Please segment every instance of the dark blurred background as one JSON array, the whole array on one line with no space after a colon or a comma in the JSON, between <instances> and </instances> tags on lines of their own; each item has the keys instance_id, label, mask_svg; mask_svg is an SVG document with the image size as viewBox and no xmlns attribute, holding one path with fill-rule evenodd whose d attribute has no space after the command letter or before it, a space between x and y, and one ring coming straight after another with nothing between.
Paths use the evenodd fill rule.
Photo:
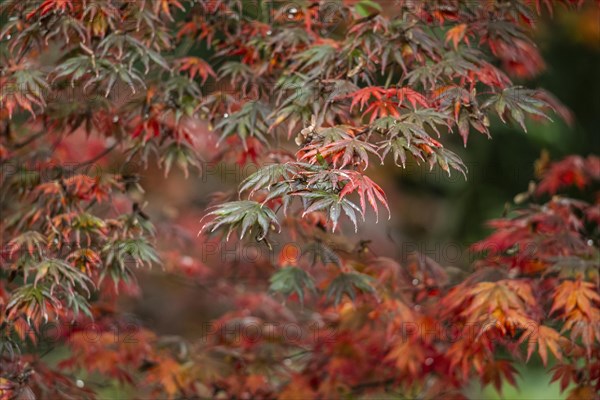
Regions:
<instances>
[{"instance_id":1,"label":"dark blurred background","mask_svg":"<svg viewBox=\"0 0 600 400\"><path fill-rule=\"evenodd\" d=\"M397 186L407 213L397 206L399 231L413 239L436 243L448 241L467 246L486 235L485 221L502 215L507 202L511 202L516 194L526 191L530 180L534 179L534 163L545 150L553 161L570 154L586 155L600 152L600 10L592 5L584 11L567 12L559 7L554 18L547 17L540 20L537 41L546 63L546 70L534 80L514 82L532 88L545 88L573 112L574 119L571 127L558 116L552 116L554 122L528 120L528 133L523 132L520 127L503 124L498 118L492 118L492 139L476 133L471 133L466 150L457 134L445 137L443 142L462 157L469 169L468 180L454 173L450 179L443 171L420 168L394 173L393 184ZM423 244L422 248L433 253L436 246ZM445 262L454 259L449 252ZM438 261L445 261L443 253Z\"/></svg>"}]
</instances>

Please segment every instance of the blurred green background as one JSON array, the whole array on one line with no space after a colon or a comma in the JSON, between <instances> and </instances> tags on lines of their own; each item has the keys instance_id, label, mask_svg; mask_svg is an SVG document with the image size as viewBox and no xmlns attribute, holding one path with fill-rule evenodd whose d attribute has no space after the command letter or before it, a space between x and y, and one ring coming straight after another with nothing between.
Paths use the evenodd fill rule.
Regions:
<instances>
[{"instance_id":1,"label":"blurred green background","mask_svg":"<svg viewBox=\"0 0 600 400\"><path fill-rule=\"evenodd\" d=\"M569 126L557 116L552 116L555 122L539 121L527 121L528 133L523 132L519 127L502 124L498 118L492 118L491 140L477 133L471 133L467 147L463 148L461 138L456 135L444 137L444 142L462 157L469 168L468 181L459 176L448 177L441 171L428 172L425 167L400 175L396 181L403 191L411 191L419 195L441 199L451 203L451 208L457 215L442 229L429 230L425 227L421 228L428 241L434 239L431 234L441 238L450 238L468 244L481 238L486 232L482 223L486 220L500 216L506 203L512 200L516 194L527 190L528 182L534 178L534 163L540 156L541 150L547 150L553 161L570 154L586 155L600 153L600 10L593 5L584 11L570 13L557 7L557 15L553 18L546 17L539 21L537 42L546 62L546 70L534 80L514 82L532 88L544 88L554 95L573 112L574 118L573 126Z\"/></svg>"}]
</instances>

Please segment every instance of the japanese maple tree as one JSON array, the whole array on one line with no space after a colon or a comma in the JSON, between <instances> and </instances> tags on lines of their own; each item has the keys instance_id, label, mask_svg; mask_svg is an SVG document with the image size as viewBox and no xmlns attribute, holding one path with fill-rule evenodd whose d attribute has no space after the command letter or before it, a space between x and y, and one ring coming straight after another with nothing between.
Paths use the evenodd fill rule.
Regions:
<instances>
[{"instance_id":1,"label":"japanese maple tree","mask_svg":"<svg viewBox=\"0 0 600 400\"><path fill-rule=\"evenodd\" d=\"M549 93L515 84L538 74L545 66L531 35L539 15L559 8L581 6L585 1L515 0L470 1L460 0L375 2L370 0L276 2L232 0L5 0L0 6L0 183L1 187L0 268L0 399L93 398L106 381L130 385L139 398L334 398L386 393L419 398L461 397L473 380L501 389L503 383L515 384L516 366L538 356L573 399L597 398L600 391L600 301L599 286L600 158L572 156L556 163L544 159L537 164L539 182L517 197L514 211L489 223L493 233L473 246L481 255L463 279L452 279L442 265L417 254L404 263L371 253L367 243L351 239L366 218L388 218L394 211L373 170L376 164L391 164L403 169L409 160L469 178L469 171L459 156L444 146L451 134L459 135L466 148L471 134L490 135L490 117L522 127L558 116L570 121L570 112ZM197 283L219 281L218 291L235 305L211 322L210 334L194 340L161 336L145 326L127 324L118 299L141 294L135 275L153 265ZM259 166L240 180L237 197L218 195L194 230L201 233L186 244L174 243L176 227L156 229L146 210L140 172L155 161L168 175L176 167L191 177L207 163L232 162ZM263 246L276 256L257 261L238 256L226 267L216 259L201 263L196 244L225 242ZM252 270L254 277L243 284L226 275L230 268ZM58 363L45 357L58 347L64 352Z\"/></svg>"}]
</instances>

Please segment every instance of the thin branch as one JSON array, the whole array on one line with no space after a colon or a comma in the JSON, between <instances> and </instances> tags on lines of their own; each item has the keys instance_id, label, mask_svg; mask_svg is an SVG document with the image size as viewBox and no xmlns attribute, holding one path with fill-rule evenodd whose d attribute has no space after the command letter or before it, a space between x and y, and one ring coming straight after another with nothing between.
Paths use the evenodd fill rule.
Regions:
<instances>
[{"instance_id":1,"label":"thin branch","mask_svg":"<svg viewBox=\"0 0 600 400\"><path fill-rule=\"evenodd\" d=\"M39 132L38 132L21 142L15 143L13 146L14 149L19 149L24 147L44 135L47 131L43 130Z\"/></svg>"},{"instance_id":2,"label":"thin branch","mask_svg":"<svg viewBox=\"0 0 600 400\"><path fill-rule=\"evenodd\" d=\"M111 152L117 147L118 143L119 142L115 142L114 144L108 147L102 152L96 156L86 161L80 163L75 166L74 170L77 170L83 167L93 164L101 159L107 155Z\"/></svg>"}]
</instances>

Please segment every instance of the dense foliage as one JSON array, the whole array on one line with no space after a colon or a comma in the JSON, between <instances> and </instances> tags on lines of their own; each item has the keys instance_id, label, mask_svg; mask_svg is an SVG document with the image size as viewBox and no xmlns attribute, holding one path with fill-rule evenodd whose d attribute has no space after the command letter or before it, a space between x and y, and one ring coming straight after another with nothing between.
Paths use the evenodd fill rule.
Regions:
<instances>
[{"instance_id":1,"label":"dense foliage","mask_svg":"<svg viewBox=\"0 0 600 400\"><path fill-rule=\"evenodd\" d=\"M482 255L461 277L418 253L404 263L372 254L367 243L350 239L370 213L384 218L394 211L369 164L391 163L403 168L409 159L469 177L461 157L443 146L448 134L457 133L466 147L471 133L488 135L491 117L526 128L527 121L572 116L550 93L513 84L513 80L534 77L545 65L530 35L539 14L579 5L584 1L462 0L376 2L369 0L283 3L227 0L45 0L37 2L8 0L1 4L0 65L1 260L0 279L0 398L92 398L103 382L114 380L133 386L139 398L332 398L383 392L418 398L460 397L473 379L500 388L503 382L515 383L516 365L538 355L573 399L597 398L600 388L599 204L600 158L573 156L554 164L543 158L537 165L539 182L515 198L516 210L490 223L492 234L472 247ZM199 261L197 245L174 241L175 228L156 230L145 210L140 168L156 160L167 176L174 166L190 175L208 162L255 163L258 167L241 181L237 199L218 194L199 227L199 242L216 246L223 240L237 243L235 258L225 266L217 251L206 265ZM207 333L195 341L158 335L143 326L129 324L120 311L118 298L139 293L135 270L156 265L191 282L220 282L217 290L236 306L210 323ZM232 269L254 270L247 282L223 279ZM247 246L261 246L277 256L257 259L247 256ZM46 355L59 347L66 354L58 364L48 362ZM582 199L556 195L562 191ZM91 379L78 379L84 370Z\"/></svg>"}]
</instances>

